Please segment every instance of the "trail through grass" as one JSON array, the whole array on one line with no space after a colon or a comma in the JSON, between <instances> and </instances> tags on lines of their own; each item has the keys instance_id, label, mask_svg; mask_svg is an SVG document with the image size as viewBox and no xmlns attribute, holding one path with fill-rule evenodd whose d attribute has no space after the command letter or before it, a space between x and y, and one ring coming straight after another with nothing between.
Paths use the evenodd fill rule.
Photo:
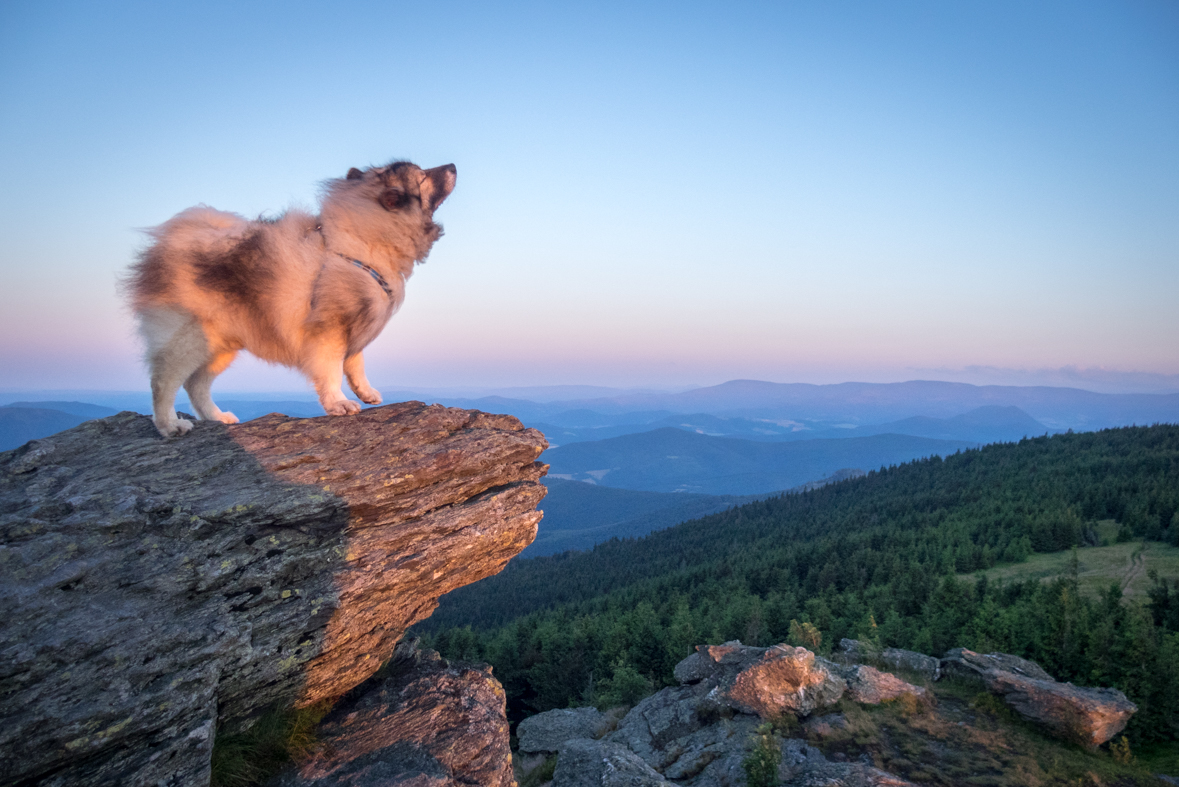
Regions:
<instances>
[{"instance_id":1,"label":"trail through grass","mask_svg":"<svg viewBox=\"0 0 1179 787\"><path fill-rule=\"evenodd\" d=\"M1078 578L1082 592L1094 598L1105 592L1112 582L1117 582L1127 598L1144 600L1151 584L1147 573L1153 568L1161 578L1179 579L1179 548L1158 542L1135 541L1098 547L1083 547L1076 550L1080 569ZM1068 572L1072 550L1046 554L1034 554L1023 563L1002 565L981 572L959 575L959 580L969 580L985 573L990 581L1013 582L1031 580L1049 581Z\"/></svg>"}]
</instances>

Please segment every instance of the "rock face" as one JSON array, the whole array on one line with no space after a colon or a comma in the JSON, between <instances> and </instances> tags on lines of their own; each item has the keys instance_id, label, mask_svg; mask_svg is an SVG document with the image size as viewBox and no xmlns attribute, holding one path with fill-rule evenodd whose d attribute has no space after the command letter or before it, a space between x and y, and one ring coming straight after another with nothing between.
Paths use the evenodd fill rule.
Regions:
<instances>
[{"instance_id":1,"label":"rock face","mask_svg":"<svg viewBox=\"0 0 1179 787\"><path fill-rule=\"evenodd\" d=\"M384 785L514 787L504 693L487 666L450 664L431 651L417 651L415 646L399 646L383 680L372 679L333 709L317 729L318 751L296 769L271 782L271 787L342 787Z\"/></svg>"},{"instance_id":2,"label":"rock face","mask_svg":"<svg viewBox=\"0 0 1179 787\"><path fill-rule=\"evenodd\" d=\"M1040 723L1058 736L1089 747L1096 747L1106 742L1122 731L1137 708L1122 692L1111 688L1086 688L1058 682L1034 662L1006 654L980 654L958 647L948 652L942 662L944 672L979 682L988 690L1003 697L1007 704L1027 719Z\"/></svg>"},{"instance_id":3,"label":"rock face","mask_svg":"<svg viewBox=\"0 0 1179 787\"><path fill-rule=\"evenodd\" d=\"M499 571L535 537L544 465L535 461L547 442L513 418L406 402L339 418L292 419L275 415L231 427L202 421L183 439L162 440L148 418L123 412L0 455L0 599L6 611L0 637L0 759L6 779L49 785L207 784L214 729L239 726L273 705L309 704L344 693L373 674L408 626L430 614L441 594Z\"/></svg>"},{"instance_id":4,"label":"rock face","mask_svg":"<svg viewBox=\"0 0 1179 787\"><path fill-rule=\"evenodd\" d=\"M607 717L595 708L585 706L584 708L551 710L522 720L517 727L518 747L521 753L557 752L566 741L579 738L591 739L600 737L606 730Z\"/></svg>"},{"instance_id":5,"label":"rock face","mask_svg":"<svg viewBox=\"0 0 1179 787\"><path fill-rule=\"evenodd\" d=\"M816 708L835 703L846 689L846 682L809 650L784 644L763 648L742 645L738 640L717 646L702 646L675 668L676 679L686 682L704 682L712 687L706 699L719 707L756 715L764 719L771 719L788 712L806 716Z\"/></svg>"}]
</instances>

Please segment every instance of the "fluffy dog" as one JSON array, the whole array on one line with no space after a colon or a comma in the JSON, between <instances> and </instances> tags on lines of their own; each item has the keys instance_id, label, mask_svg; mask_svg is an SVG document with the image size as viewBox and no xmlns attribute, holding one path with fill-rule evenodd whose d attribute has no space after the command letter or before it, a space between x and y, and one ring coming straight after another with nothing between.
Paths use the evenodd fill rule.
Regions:
<instances>
[{"instance_id":1,"label":"fluffy dog","mask_svg":"<svg viewBox=\"0 0 1179 787\"><path fill-rule=\"evenodd\" d=\"M155 425L164 437L187 433L193 424L175 415L175 393L183 385L199 418L236 424L236 416L220 410L210 397L211 384L243 348L265 360L299 369L312 381L325 411L335 416L359 412L360 405L342 394L342 377L361 401L378 405L382 398L365 377L362 350L377 336L403 300L405 282L443 232L432 215L454 188L457 171L452 164L425 170L403 160L384 167L348 171L346 177L325 182L319 216L291 210L276 219L249 221L238 215L197 205L148 231L153 240L132 267L125 286L148 350Z\"/></svg>"}]
</instances>

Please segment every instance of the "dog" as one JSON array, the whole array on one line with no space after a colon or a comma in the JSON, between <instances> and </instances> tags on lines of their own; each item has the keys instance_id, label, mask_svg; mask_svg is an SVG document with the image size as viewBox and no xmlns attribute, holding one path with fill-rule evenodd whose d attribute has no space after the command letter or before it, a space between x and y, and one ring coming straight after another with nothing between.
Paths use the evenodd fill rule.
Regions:
<instances>
[{"instance_id":1,"label":"dog","mask_svg":"<svg viewBox=\"0 0 1179 787\"><path fill-rule=\"evenodd\" d=\"M331 415L356 414L362 405L346 398L341 388L344 376L360 401L378 405L382 398L366 379L362 350L376 338L403 300L405 283L443 232L432 216L456 185L456 168L451 164L424 170L407 161L396 161L386 166L349 170L345 177L325 181L318 216L292 209L275 219L251 220L199 204L146 231L152 241L139 255L123 283L144 340L151 379L154 424L165 438L189 432L193 424L175 414L175 397L182 384L199 419L238 423L234 414L220 410L211 398L211 385L243 349L266 361L299 369L312 381L324 410Z\"/></svg>"}]
</instances>

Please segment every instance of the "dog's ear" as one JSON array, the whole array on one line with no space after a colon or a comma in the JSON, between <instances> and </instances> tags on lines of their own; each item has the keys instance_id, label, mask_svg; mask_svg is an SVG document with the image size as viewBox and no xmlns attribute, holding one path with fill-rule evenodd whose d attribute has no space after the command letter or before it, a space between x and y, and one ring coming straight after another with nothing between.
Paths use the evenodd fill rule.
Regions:
<instances>
[{"instance_id":1,"label":"dog's ear","mask_svg":"<svg viewBox=\"0 0 1179 787\"><path fill-rule=\"evenodd\" d=\"M377 197L377 201L382 207L388 211L396 210L405 207L409 201L409 197L403 190L396 188L387 188Z\"/></svg>"},{"instance_id":2,"label":"dog's ear","mask_svg":"<svg viewBox=\"0 0 1179 787\"><path fill-rule=\"evenodd\" d=\"M362 179L363 173L358 168L352 167L354 168L350 168L346 176L346 180L357 180Z\"/></svg>"},{"instance_id":3,"label":"dog's ear","mask_svg":"<svg viewBox=\"0 0 1179 787\"><path fill-rule=\"evenodd\" d=\"M424 171L421 186L423 202L433 212L453 190L455 186L457 173L456 168L452 163Z\"/></svg>"}]
</instances>

